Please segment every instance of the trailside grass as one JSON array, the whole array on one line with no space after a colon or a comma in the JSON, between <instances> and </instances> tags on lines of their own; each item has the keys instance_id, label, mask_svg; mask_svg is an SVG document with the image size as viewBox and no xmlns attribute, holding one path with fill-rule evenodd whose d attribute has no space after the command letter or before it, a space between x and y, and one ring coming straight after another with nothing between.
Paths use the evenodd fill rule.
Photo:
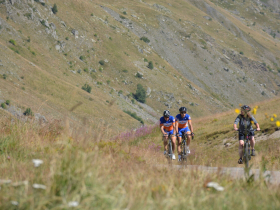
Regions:
<instances>
[{"instance_id":1,"label":"trailside grass","mask_svg":"<svg viewBox=\"0 0 280 210\"><path fill-rule=\"evenodd\" d=\"M160 145L153 141L161 136L157 126L153 127L144 127L134 131L130 131L116 137L112 137L99 135L99 128L87 126L81 127L77 126L75 130L65 127L54 121L44 125L39 125L30 119L24 123L8 117L1 114L0 151L0 159L1 163L0 172L0 209L71 209L73 205L77 205L75 209L197 209L277 209L280 205L280 191L278 187L264 182L263 177L258 181L253 181L249 179L234 180L229 177L218 174L208 174L201 171L191 170L185 171L171 168L164 159ZM206 186L209 181L218 182L225 190L220 192ZM31 159L43 159L43 164L35 168ZM35 184L40 184L38 189ZM10 179L10 183L4 182ZM221 118L228 115L224 114Z\"/></svg>"}]
</instances>

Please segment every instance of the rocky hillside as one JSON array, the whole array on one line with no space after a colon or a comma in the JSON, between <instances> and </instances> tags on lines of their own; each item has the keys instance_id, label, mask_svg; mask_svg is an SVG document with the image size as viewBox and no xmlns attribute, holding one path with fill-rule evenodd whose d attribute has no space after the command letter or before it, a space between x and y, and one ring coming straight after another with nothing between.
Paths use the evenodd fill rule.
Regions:
<instances>
[{"instance_id":1,"label":"rocky hillside","mask_svg":"<svg viewBox=\"0 0 280 210\"><path fill-rule=\"evenodd\" d=\"M279 89L280 54L279 45L279 5L278 1L236 0L210 1L190 0L164 1L118 1L108 0L102 1L58 0L1 0L0 5L0 72L2 76L0 84L0 100L2 104L7 100L12 101L4 109L17 116L24 118L23 113L27 107L31 108L37 118L49 120L54 118L64 119L67 115L73 124L86 122L104 127L127 129L139 126L141 119L147 124L156 122L164 109L170 109L175 116L180 105L187 106L191 115L195 117L223 111L244 103L250 103L277 96ZM138 102L135 98L138 83L143 86L147 96L146 103Z\"/></svg>"}]
</instances>

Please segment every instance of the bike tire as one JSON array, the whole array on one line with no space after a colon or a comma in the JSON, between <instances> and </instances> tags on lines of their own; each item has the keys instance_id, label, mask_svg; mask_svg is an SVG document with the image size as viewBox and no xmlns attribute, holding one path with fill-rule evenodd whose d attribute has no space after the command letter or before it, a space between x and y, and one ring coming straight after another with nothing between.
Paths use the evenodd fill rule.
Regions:
<instances>
[{"instance_id":1,"label":"bike tire","mask_svg":"<svg viewBox=\"0 0 280 210\"><path fill-rule=\"evenodd\" d=\"M245 145L244 149L245 147L244 151L245 150L244 152L245 166L247 169L249 166L249 161L248 146L248 142L246 142Z\"/></svg>"},{"instance_id":2,"label":"bike tire","mask_svg":"<svg viewBox=\"0 0 280 210\"><path fill-rule=\"evenodd\" d=\"M169 158L172 162L173 151L172 150L172 143L173 142L169 141L169 152L168 150L169 154Z\"/></svg>"}]
</instances>

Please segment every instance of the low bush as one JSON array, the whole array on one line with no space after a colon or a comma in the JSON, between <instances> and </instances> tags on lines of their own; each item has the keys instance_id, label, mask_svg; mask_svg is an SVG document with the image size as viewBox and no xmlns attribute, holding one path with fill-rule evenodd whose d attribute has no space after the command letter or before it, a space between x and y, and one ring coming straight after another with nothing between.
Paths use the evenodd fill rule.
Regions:
<instances>
[{"instance_id":1,"label":"low bush","mask_svg":"<svg viewBox=\"0 0 280 210\"><path fill-rule=\"evenodd\" d=\"M138 73L134 76L138 78L143 78L143 75L138 72L136 72Z\"/></svg>"},{"instance_id":2,"label":"low bush","mask_svg":"<svg viewBox=\"0 0 280 210\"><path fill-rule=\"evenodd\" d=\"M142 85L141 84L137 84L137 87L135 95L134 93L133 96L137 101L138 101L142 103L145 103L146 101L146 91Z\"/></svg>"},{"instance_id":3,"label":"low bush","mask_svg":"<svg viewBox=\"0 0 280 210\"><path fill-rule=\"evenodd\" d=\"M104 60L100 60L99 63L100 65L104 65L105 63L105 61Z\"/></svg>"},{"instance_id":4,"label":"low bush","mask_svg":"<svg viewBox=\"0 0 280 210\"><path fill-rule=\"evenodd\" d=\"M145 42L145 43L149 43L151 41L146 37L144 36L139 39Z\"/></svg>"},{"instance_id":5,"label":"low bush","mask_svg":"<svg viewBox=\"0 0 280 210\"><path fill-rule=\"evenodd\" d=\"M150 62L149 62L147 67L150 69L153 69L154 68L153 63L151 60Z\"/></svg>"},{"instance_id":6,"label":"low bush","mask_svg":"<svg viewBox=\"0 0 280 210\"><path fill-rule=\"evenodd\" d=\"M58 9L56 4L54 4L54 6L52 7L52 11L55 15L58 11Z\"/></svg>"},{"instance_id":7,"label":"low bush","mask_svg":"<svg viewBox=\"0 0 280 210\"><path fill-rule=\"evenodd\" d=\"M9 105L11 104L10 100L6 100L5 104L6 102L6 105L10 106Z\"/></svg>"},{"instance_id":8,"label":"low bush","mask_svg":"<svg viewBox=\"0 0 280 210\"><path fill-rule=\"evenodd\" d=\"M16 46L16 44L15 40L11 39L10 38L9 43L10 43L15 46Z\"/></svg>"},{"instance_id":9,"label":"low bush","mask_svg":"<svg viewBox=\"0 0 280 210\"><path fill-rule=\"evenodd\" d=\"M89 93L91 93L92 87L90 85L86 84L85 83L82 87L82 89Z\"/></svg>"},{"instance_id":10,"label":"low bush","mask_svg":"<svg viewBox=\"0 0 280 210\"><path fill-rule=\"evenodd\" d=\"M78 58L83 61L85 60L85 55L84 57L83 55Z\"/></svg>"},{"instance_id":11,"label":"low bush","mask_svg":"<svg viewBox=\"0 0 280 210\"><path fill-rule=\"evenodd\" d=\"M135 112L133 113L129 111L123 110L124 112L128 114L132 117L137 120L142 124L144 124L144 122L142 118L138 116L137 115Z\"/></svg>"},{"instance_id":12,"label":"low bush","mask_svg":"<svg viewBox=\"0 0 280 210\"><path fill-rule=\"evenodd\" d=\"M1 103L1 107L4 109L6 109L7 108L5 103Z\"/></svg>"},{"instance_id":13,"label":"low bush","mask_svg":"<svg viewBox=\"0 0 280 210\"><path fill-rule=\"evenodd\" d=\"M26 116L33 116L33 112L32 112L31 108L27 108L23 114Z\"/></svg>"}]
</instances>

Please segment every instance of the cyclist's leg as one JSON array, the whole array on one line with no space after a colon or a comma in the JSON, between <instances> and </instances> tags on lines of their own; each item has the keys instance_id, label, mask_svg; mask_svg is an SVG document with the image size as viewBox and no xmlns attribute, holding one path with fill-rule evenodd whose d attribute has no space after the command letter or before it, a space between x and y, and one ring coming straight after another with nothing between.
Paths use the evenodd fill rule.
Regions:
<instances>
[{"instance_id":1,"label":"cyclist's leg","mask_svg":"<svg viewBox=\"0 0 280 210\"><path fill-rule=\"evenodd\" d=\"M239 140L239 155L241 159L243 156L243 150L244 144L244 140Z\"/></svg>"},{"instance_id":2,"label":"cyclist's leg","mask_svg":"<svg viewBox=\"0 0 280 210\"><path fill-rule=\"evenodd\" d=\"M185 130L187 135L187 146L189 147L191 140L191 132L188 126Z\"/></svg>"},{"instance_id":3,"label":"cyclist's leg","mask_svg":"<svg viewBox=\"0 0 280 210\"><path fill-rule=\"evenodd\" d=\"M254 133L252 130L250 133L250 145L252 150L253 150L255 145Z\"/></svg>"},{"instance_id":4,"label":"cyclist's leg","mask_svg":"<svg viewBox=\"0 0 280 210\"><path fill-rule=\"evenodd\" d=\"M167 135L163 136L162 138L164 147L164 151L167 151L168 138L168 132L164 131L167 133Z\"/></svg>"},{"instance_id":5,"label":"cyclist's leg","mask_svg":"<svg viewBox=\"0 0 280 210\"><path fill-rule=\"evenodd\" d=\"M178 138L178 143L177 147L178 155L182 154L181 153L181 149L182 139L182 132L184 132L182 128L178 128L179 137Z\"/></svg>"}]
</instances>

